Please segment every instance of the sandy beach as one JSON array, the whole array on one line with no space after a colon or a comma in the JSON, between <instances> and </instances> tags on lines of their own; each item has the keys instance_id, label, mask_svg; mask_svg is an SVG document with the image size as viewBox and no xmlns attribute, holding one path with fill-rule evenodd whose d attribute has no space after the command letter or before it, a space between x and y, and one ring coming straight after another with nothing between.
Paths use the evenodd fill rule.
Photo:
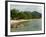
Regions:
<instances>
[{"instance_id":1,"label":"sandy beach","mask_svg":"<svg viewBox=\"0 0 46 37\"><path fill-rule=\"evenodd\" d=\"M12 20L9 22L14 23L18 23L26 21L31 21L29 20Z\"/></svg>"}]
</instances>

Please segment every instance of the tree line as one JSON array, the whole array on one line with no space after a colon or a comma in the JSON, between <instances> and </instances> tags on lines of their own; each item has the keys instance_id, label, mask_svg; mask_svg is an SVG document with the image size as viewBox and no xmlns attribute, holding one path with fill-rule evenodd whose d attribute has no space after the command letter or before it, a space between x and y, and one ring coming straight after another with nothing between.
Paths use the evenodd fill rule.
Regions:
<instances>
[{"instance_id":1,"label":"tree line","mask_svg":"<svg viewBox=\"0 0 46 37\"><path fill-rule=\"evenodd\" d=\"M10 15L11 19L17 19L15 20L22 19L37 19L41 18L41 13L40 13L36 11L30 12L32 11L21 11L14 9L13 8L10 12Z\"/></svg>"}]
</instances>

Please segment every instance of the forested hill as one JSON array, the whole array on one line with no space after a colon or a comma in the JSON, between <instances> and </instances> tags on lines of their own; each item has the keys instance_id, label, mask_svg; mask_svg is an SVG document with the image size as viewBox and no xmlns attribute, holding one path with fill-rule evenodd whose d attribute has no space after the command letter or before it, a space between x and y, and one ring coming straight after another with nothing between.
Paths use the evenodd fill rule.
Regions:
<instances>
[{"instance_id":1,"label":"forested hill","mask_svg":"<svg viewBox=\"0 0 46 37\"><path fill-rule=\"evenodd\" d=\"M14 9L13 9L10 11L11 15L10 13L11 19L17 19L15 20L22 19L37 19L41 18L41 13L40 13L36 11L31 12L29 11L21 11Z\"/></svg>"}]
</instances>

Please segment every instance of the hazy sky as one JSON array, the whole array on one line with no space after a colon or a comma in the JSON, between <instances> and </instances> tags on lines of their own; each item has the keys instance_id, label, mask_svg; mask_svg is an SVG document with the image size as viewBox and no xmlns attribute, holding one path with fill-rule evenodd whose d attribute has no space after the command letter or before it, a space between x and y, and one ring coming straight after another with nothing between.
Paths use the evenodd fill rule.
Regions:
<instances>
[{"instance_id":1,"label":"hazy sky","mask_svg":"<svg viewBox=\"0 0 46 37\"><path fill-rule=\"evenodd\" d=\"M20 11L32 11L30 12L35 11L36 11L40 13L42 13L42 8L41 10L42 7L41 6L33 5L15 5L11 4L10 7L10 9L16 9Z\"/></svg>"}]
</instances>

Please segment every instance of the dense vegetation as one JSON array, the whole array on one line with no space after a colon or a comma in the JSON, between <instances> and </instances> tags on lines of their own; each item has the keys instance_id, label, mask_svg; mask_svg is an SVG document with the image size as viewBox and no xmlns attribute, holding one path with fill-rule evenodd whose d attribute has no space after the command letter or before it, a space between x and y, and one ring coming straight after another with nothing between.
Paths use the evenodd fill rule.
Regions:
<instances>
[{"instance_id":1,"label":"dense vegetation","mask_svg":"<svg viewBox=\"0 0 46 37\"><path fill-rule=\"evenodd\" d=\"M15 20L22 19L36 19L41 18L41 14L39 12L35 11L32 12L28 11L21 11L14 9L13 9L9 12L11 13L10 17L11 15L11 19L17 19Z\"/></svg>"}]
</instances>

